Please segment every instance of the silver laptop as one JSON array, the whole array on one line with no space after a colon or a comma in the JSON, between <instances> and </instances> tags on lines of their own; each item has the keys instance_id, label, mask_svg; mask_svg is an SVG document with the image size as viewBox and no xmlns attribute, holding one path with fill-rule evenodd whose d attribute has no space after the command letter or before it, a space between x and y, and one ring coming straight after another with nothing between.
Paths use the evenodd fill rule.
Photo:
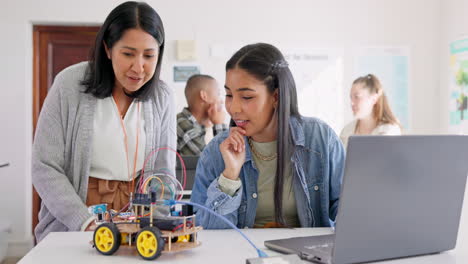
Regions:
<instances>
[{"instance_id":1,"label":"silver laptop","mask_svg":"<svg viewBox=\"0 0 468 264\"><path fill-rule=\"evenodd\" d=\"M318 263L331 263L340 264L365 262L435 253L453 249L456 243L466 182L468 174L468 136L444 135L439 136L355 136L350 138L349 143L335 231L335 235L303 237L266 241L264 246L283 253L294 253L307 260Z\"/></svg>"}]
</instances>

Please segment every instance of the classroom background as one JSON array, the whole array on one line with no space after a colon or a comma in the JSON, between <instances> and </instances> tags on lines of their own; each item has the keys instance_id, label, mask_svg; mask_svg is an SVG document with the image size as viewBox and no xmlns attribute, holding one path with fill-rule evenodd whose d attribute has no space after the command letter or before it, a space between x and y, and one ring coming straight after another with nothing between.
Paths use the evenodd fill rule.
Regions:
<instances>
[{"instance_id":1,"label":"classroom background","mask_svg":"<svg viewBox=\"0 0 468 264\"><path fill-rule=\"evenodd\" d=\"M456 101L467 88L465 83L457 82L455 75L461 69L466 69L468 26L468 1L464 0L306 0L274 1L268 0L206 1L165 1L147 0L159 13L164 21L167 39L161 78L175 91L177 112L186 105L184 94L184 74L197 71L214 76L219 81L221 88L224 83L225 65L227 59L235 50L248 43L265 42L277 45L286 55L296 79L299 93L301 114L320 117L330 123L337 133L352 119L349 98L349 91L352 81L360 75L371 72L382 78L384 89L388 91L392 106L403 124L405 134L425 134L468 133L466 122L461 117ZM98 26L114 6L123 1L16 0L1 0L0 5L0 23L2 59L0 65L1 94L0 99L0 164L9 163L8 167L0 168L0 214L10 222L10 231L7 236L1 236L2 243L9 243L7 256L22 256L33 246L31 204L32 199L31 168L31 149L33 134L33 27L39 25Z\"/></svg>"}]
</instances>

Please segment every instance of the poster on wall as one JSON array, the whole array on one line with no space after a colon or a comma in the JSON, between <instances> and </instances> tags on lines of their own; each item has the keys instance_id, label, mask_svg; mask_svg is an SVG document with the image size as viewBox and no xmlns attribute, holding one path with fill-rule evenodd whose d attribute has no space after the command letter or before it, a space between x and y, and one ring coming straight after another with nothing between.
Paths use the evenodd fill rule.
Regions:
<instances>
[{"instance_id":1,"label":"poster on wall","mask_svg":"<svg viewBox=\"0 0 468 264\"><path fill-rule=\"evenodd\" d=\"M185 83L191 76L196 74L200 74L200 70L198 66L174 66L173 69L173 77L174 77L173 81L176 82L183 82Z\"/></svg>"},{"instance_id":2,"label":"poster on wall","mask_svg":"<svg viewBox=\"0 0 468 264\"><path fill-rule=\"evenodd\" d=\"M367 47L358 49L356 53L353 80L360 76L364 76L368 74L374 74L381 82L386 95L388 98L390 106L393 112L399 120L404 130L410 129L409 110L409 97L408 93L409 85L409 48L405 47Z\"/></svg>"},{"instance_id":3,"label":"poster on wall","mask_svg":"<svg viewBox=\"0 0 468 264\"><path fill-rule=\"evenodd\" d=\"M449 99L449 130L451 133L462 134L468 134L468 37L466 38L460 39L450 43L450 55L449 88L450 92Z\"/></svg>"},{"instance_id":4,"label":"poster on wall","mask_svg":"<svg viewBox=\"0 0 468 264\"><path fill-rule=\"evenodd\" d=\"M316 117L324 121L333 128L336 133L339 133L344 125L344 108L343 73L344 69L343 54L343 50L339 48L318 48L310 47L278 46L282 51L292 73L295 81L298 98L298 105L301 115L312 117Z\"/></svg>"}]
</instances>

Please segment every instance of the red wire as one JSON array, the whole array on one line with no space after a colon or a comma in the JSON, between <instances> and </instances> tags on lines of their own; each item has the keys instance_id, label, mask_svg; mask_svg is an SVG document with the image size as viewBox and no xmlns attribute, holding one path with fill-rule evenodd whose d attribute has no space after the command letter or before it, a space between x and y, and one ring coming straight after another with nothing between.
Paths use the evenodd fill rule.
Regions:
<instances>
[{"instance_id":1,"label":"red wire","mask_svg":"<svg viewBox=\"0 0 468 264\"><path fill-rule=\"evenodd\" d=\"M177 226L172 230L173 232L179 229L184 226L183 222L182 224L180 224ZM192 226L192 222L191 221L187 221L186 223L188 227L189 226L190 228ZM190 223L190 226L189 225Z\"/></svg>"}]
</instances>

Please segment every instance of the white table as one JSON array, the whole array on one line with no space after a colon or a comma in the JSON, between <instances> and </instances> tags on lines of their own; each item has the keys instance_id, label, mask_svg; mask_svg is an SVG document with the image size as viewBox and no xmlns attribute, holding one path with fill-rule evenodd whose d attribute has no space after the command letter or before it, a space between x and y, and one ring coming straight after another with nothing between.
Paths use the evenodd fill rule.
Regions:
<instances>
[{"instance_id":1,"label":"white table","mask_svg":"<svg viewBox=\"0 0 468 264\"><path fill-rule=\"evenodd\" d=\"M28 253L19 263L23 264L36 263L58 263L62 264L83 263L110 263L114 264L123 263L151 263L142 259L137 255L132 255L129 251L117 253L112 256L105 256L98 253L89 243L92 238L92 232L71 232L67 233L52 233ZM176 253L164 253L157 259L157 263L185 264L190 263L220 263L224 264L237 263L245 263L245 259L257 257L256 252L235 230L204 230L199 233L199 240L203 243L200 247ZM377 262L382 263L404 264L435 263L453 264L458 263L468 263L468 233L461 229L457 249L437 254L389 261ZM256 245L267 252L271 256L279 254L266 249L262 242L266 240L296 236L318 235L332 233L330 228L299 228L297 229L249 229L243 230ZM461 236L464 231L466 236Z\"/></svg>"},{"instance_id":2,"label":"white table","mask_svg":"<svg viewBox=\"0 0 468 264\"><path fill-rule=\"evenodd\" d=\"M124 264L135 263L153 263L140 258L134 250L131 256L128 251L124 255L120 248L114 256L105 256L98 253L89 243L92 239L92 232L70 232L66 233L51 233L24 257L18 264L41 263L53 264L94 263ZM244 263L247 258L257 258L257 253L240 234L233 230L201 230L198 238L202 242L202 246L189 250L176 253L164 253L158 258L156 263L186 264L193 263L200 263L207 264L214 263L219 264ZM461 218L456 249L438 254L387 261L375 262L389 264L463 264L468 263L468 184L467 186ZM260 248L270 256L280 254L266 249L263 242L267 240L300 236L331 234L332 230L328 228L299 228L297 229L243 229L244 233Z\"/></svg>"}]
</instances>

